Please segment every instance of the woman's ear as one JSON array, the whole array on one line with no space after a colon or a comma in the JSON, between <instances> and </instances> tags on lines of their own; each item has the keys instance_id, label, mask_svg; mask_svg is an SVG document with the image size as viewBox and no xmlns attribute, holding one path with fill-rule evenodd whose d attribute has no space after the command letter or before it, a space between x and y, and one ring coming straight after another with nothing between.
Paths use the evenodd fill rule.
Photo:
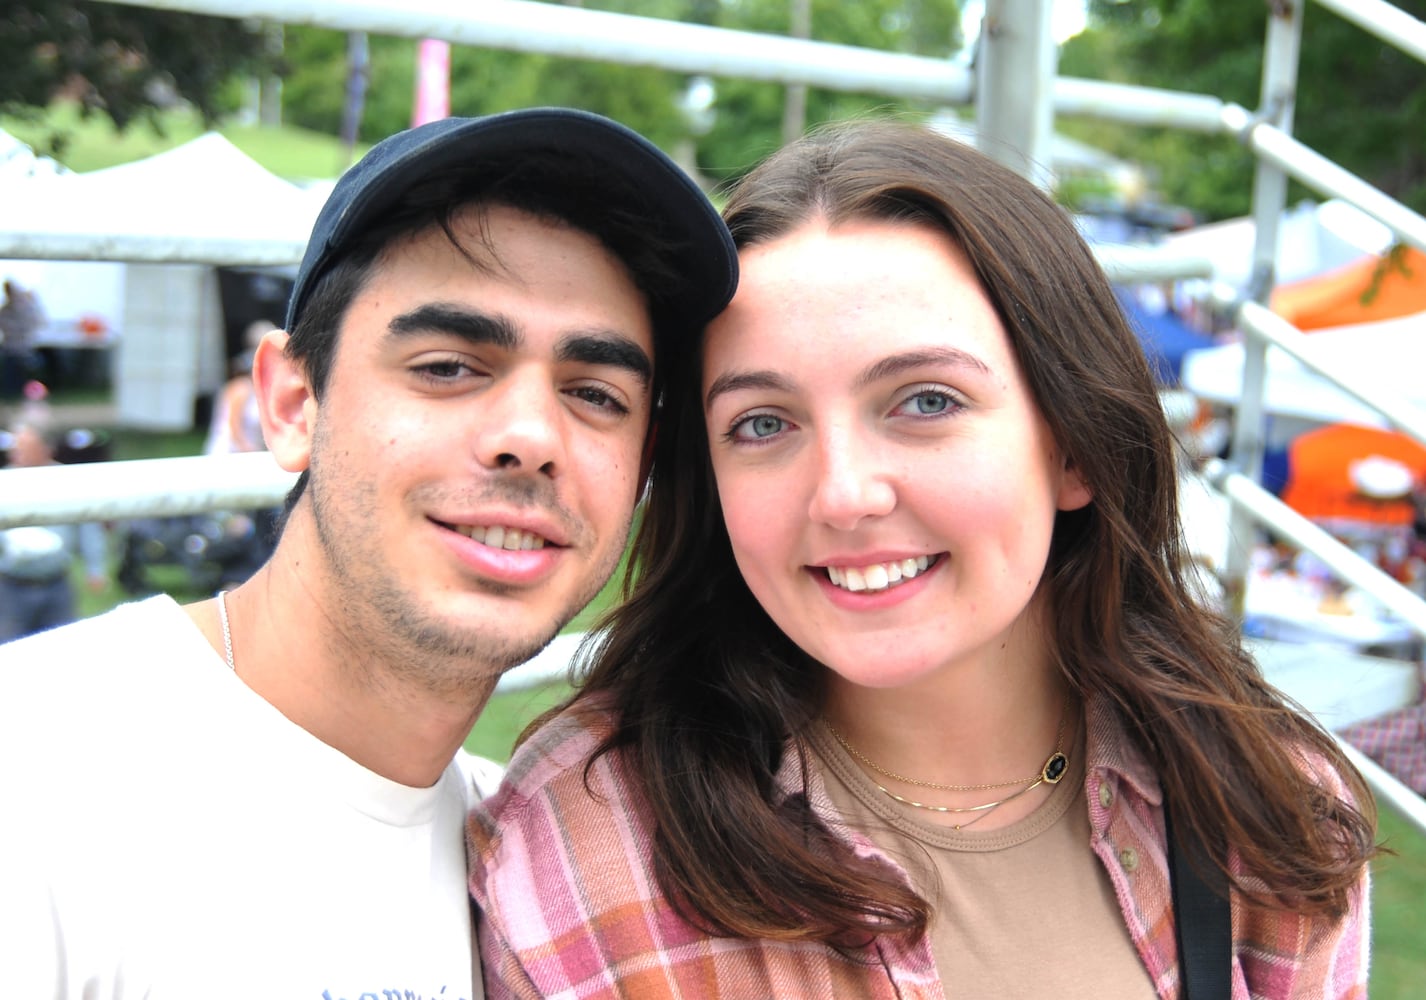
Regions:
<instances>
[{"instance_id":1,"label":"woman's ear","mask_svg":"<svg viewBox=\"0 0 1426 1000\"><path fill-rule=\"evenodd\" d=\"M311 452L312 435L315 428L316 404L304 365L286 354L288 333L276 329L265 335L255 353L252 375L257 396L264 436L268 449L281 468L292 473L307 469Z\"/></svg>"},{"instance_id":2,"label":"woman's ear","mask_svg":"<svg viewBox=\"0 0 1426 1000\"><path fill-rule=\"evenodd\" d=\"M1064 511L1081 509L1093 500L1093 492L1085 482L1072 459L1065 457L1057 497L1057 509Z\"/></svg>"}]
</instances>

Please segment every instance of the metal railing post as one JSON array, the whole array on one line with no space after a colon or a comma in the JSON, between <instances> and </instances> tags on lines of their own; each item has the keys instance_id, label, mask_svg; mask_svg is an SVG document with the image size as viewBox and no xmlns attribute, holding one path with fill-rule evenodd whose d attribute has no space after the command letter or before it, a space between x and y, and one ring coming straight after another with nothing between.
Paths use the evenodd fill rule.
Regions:
<instances>
[{"instance_id":1,"label":"metal railing post","mask_svg":"<svg viewBox=\"0 0 1426 1000\"><path fill-rule=\"evenodd\" d=\"M1050 26L1053 0L988 0L982 22L975 78L976 123L979 149L1044 189L1051 185L1051 146L1057 54Z\"/></svg>"},{"instance_id":2,"label":"metal railing post","mask_svg":"<svg viewBox=\"0 0 1426 1000\"><path fill-rule=\"evenodd\" d=\"M1271 5L1266 38L1259 115L1289 134L1292 129L1302 28L1302 0L1279 0ZM1234 417L1231 459L1240 472L1261 483L1265 441L1264 403L1267 347L1261 339L1249 336L1244 339L1245 360L1241 398ZM1280 216L1286 204L1287 176L1279 167L1258 159L1253 190L1254 248L1250 298L1266 304L1273 285ZM1223 582L1229 613L1242 618L1250 555L1258 527L1236 505L1231 511Z\"/></svg>"}]
</instances>

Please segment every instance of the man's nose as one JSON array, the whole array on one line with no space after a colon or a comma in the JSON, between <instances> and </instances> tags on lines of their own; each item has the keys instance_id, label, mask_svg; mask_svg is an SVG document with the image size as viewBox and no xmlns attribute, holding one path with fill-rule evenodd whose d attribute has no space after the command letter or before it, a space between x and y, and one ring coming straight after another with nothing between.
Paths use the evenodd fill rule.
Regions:
<instances>
[{"instance_id":1,"label":"man's nose","mask_svg":"<svg viewBox=\"0 0 1426 1000\"><path fill-rule=\"evenodd\" d=\"M551 477L560 475L564 467L563 404L557 388L541 372L510 372L481 395L482 405L475 431L476 458L487 468L539 472Z\"/></svg>"}]
</instances>

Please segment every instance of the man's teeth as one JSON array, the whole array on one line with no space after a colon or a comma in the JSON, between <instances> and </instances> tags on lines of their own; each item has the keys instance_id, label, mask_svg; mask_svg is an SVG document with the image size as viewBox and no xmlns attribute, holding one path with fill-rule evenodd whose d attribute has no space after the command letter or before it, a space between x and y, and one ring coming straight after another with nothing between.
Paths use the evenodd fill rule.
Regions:
<instances>
[{"instance_id":1,"label":"man's teeth","mask_svg":"<svg viewBox=\"0 0 1426 1000\"><path fill-rule=\"evenodd\" d=\"M932 564L932 557L920 556L903 560L857 567L844 567L830 566L826 568L829 579L835 585L853 592L874 591L884 590L901 582L912 579L927 569Z\"/></svg>"},{"instance_id":2,"label":"man's teeth","mask_svg":"<svg viewBox=\"0 0 1426 1000\"><path fill-rule=\"evenodd\" d=\"M491 547L509 550L530 550L543 548L545 544L544 538L535 534L508 527L496 526L485 527L456 525L455 530Z\"/></svg>"}]
</instances>

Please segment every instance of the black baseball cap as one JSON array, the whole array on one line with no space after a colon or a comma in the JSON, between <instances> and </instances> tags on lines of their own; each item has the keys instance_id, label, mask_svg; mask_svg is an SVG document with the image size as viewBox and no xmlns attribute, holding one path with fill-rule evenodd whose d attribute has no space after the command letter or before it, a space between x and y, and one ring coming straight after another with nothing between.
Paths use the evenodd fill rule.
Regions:
<instances>
[{"instance_id":1,"label":"black baseball cap","mask_svg":"<svg viewBox=\"0 0 1426 1000\"><path fill-rule=\"evenodd\" d=\"M711 202L688 174L650 141L623 125L594 113L568 108L532 108L478 117L446 118L409 129L382 140L341 176L316 219L289 301L285 329L292 331L318 278L363 233L382 220L407 191L432 173L490 157L512 160L535 150L555 150L602 172L620 175L629 183L610 190L609 196L635 202L620 207L632 215L656 218L671 249L669 264L682 279L662 302L663 309L681 321L698 327L721 311L735 292L738 274L736 250L727 229Z\"/></svg>"}]
</instances>

